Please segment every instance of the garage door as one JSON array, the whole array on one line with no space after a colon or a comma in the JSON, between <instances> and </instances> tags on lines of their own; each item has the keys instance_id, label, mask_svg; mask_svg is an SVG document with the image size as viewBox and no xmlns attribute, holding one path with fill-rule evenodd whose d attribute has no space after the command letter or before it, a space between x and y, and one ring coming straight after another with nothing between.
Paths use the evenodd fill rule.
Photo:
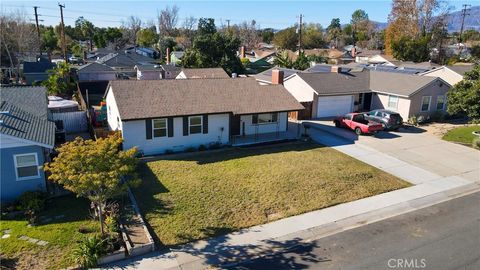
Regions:
<instances>
[{"instance_id":1,"label":"garage door","mask_svg":"<svg viewBox=\"0 0 480 270\"><path fill-rule=\"evenodd\" d=\"M347 95L345 96L339 96L319 97L318 101L317 112L317 118L326 117L332 117L345 114L351 112L353 105L353 95Z\"/></svg>"}]
</instances>

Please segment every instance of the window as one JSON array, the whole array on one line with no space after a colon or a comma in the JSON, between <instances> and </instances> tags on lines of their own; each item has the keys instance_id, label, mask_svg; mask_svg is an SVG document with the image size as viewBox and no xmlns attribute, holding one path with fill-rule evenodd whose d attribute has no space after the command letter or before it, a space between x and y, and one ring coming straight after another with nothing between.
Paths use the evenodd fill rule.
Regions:
<instances>
[{"instance_id":1,"label":"window","mask_svg":"<svg viewBox=\"0 0 480 270\"><path fill-rule=\"evenodd\" d=\"M161 118L163 119L153 119L153 137L166 137L167 135L167 119L165 118Z\"/></svg>"},{"instance_id":2,"label":"window","mask_svg":"<svg viewBox=\"0 0 480 270\"><path fill-rule=\"evenodd\" d=\"M422 112L429 111L430 109L431 96L424 96L422 97L421 110Z\"/></svg>"},{"instance_id":3,"label":"window","mask_svg":"<svg viewBox=\"0 0 480 270\"><path fill-rule=\"evenodd\" d=\"M202 133L202 116L192 116L190 117L189 118L189 133L191 134L195 134Z\"/></svg>"},{"instance_id":4,"label":"window","mask_svg":"<svg viewBox=\"0 0 480 270\"><path fill-rule=\"evenodd\" d=\"M390 108L397 109L398 107L398 96L393 96L389 95L388 98L388 108Z\"/></svg>"},{"instance_id":5,"label":"window","mask_svg":"<svg viewBox=\"0 0 480 270\"><path fill-rule=\"evenodd\" d=\"M343 117L347 120L352 120L352 114L347 114Z\"/></svg>"},{"instance_id":6,"label":"window","mask_svg":"<svg viewBox=\"0 0 480 270\"><path fill-rule=\"evenodd\" d=\"M32 153L28 154L14 155L14 163L16 168L16 172L17 180L25 180L38 177L39 176L38 163L37 154L35 153Z\"/></svg>"},{"instance_id":7,"label":"window","mask_svg":"<svg viewBox=\"0 0 480 270\"><path fill-rule=\"evenodd\" d=\"M263 124L268 123L277 122L277 120L272 113L269 113L265 114L258 114L258 124Z\"/></svg>"},{"instance_id":8,"label":"window","mask_svg":"<svg viewBox=\"0 0 480 270\"><path fill-rule=\"evenodd\" d=\"M445 106L445 96L441 95L442 96L437 96L437 99L436 110L444 110Z\"/></svg>"},{"instance_id":9,"label":"window","mask_svg":"<svg viewBox=\"0 0 480 270\"><path fill-rule=\"evenodd\" d=\"M362 93L360 94L359 95L358 104L361 104L359 105L363 104L363 100L364 94Z\"/></svg>"}]
</instances>

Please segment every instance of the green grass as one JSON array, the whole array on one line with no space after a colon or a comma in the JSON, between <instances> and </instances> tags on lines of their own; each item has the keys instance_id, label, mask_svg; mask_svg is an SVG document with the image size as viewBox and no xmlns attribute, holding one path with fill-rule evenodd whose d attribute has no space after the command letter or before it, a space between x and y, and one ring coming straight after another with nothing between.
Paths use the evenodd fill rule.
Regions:
<instances>
[{"instance_id":1,"label":"green grass","mask_svg":"<svg viewBox=\"0 0 480 270\"><path fill-rule=\"evenodd\" d=\"M11 237L4 239L0 239L0 252L3 265L9 265L16 269L58 269L67 267L75 264L70 251L76 246L78 241L90 234L82 234L77 230L81 227L89 229L92 233L98 231L98 223L92 220L89 216L89 205L88 201L70 196L65 196L48 200L44 211L40 213L39 225L30 227L27 226L27 222L24 217L20 217L13 219L3 216L0 222L0 234L3 235L5 230L11 229ZM22 235L50 242L45 246L39 246L17 238Z\"/></svg>"},{"instance_id":2,"label":"green grass","mask_svg":"<svg viewBox=\"0 0 480 270\"><path fill-rule=\"evenodd\" d=\"M480 131L480 125L473 125L475 126L462 127L456 128L449 131L443 136L443 139L449 141L465 144L471 145L475 135L472 134L473 131Z\"/></svg>"},{"instance_id":3,"label":"green grass","mask_svg":"<svg viewBox=\"0 0 480 270\"><path fill-rule=\"evenodd\" d=\"M166 245L173 245L221 234L291 216L409 186L408 183L330 148L311 143L291 143L268 146L242 149L229 149L222 152L211 153L207 152L192 154L146 163L141 168L142 184L134 190L142 212L155 232L159 242Z\"/></svg>"}]
</instances>

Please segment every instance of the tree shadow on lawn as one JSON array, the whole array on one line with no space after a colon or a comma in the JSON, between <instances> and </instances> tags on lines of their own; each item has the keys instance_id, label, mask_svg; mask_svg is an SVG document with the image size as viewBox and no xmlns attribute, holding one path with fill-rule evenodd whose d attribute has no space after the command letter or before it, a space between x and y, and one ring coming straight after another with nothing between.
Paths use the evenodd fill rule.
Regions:
<instances>
[{"instance_id":1,"label":"tree shadow on lawn","mask_svg":"<svg viewBox=\"0 0 480 270\"><path fill-rule=\"evenodd\" d=\"M312 142L304 142L297 141L293 142L276 143L265 145L255 146L227 148L221 151L209 152L211 151L180 154L176 154L172 156L165 156L164 160L194 161L199 165L219 162L238 159L247 157L290 152L301 152L325 147L325 146Z\"/></svg>"}]
</instances>

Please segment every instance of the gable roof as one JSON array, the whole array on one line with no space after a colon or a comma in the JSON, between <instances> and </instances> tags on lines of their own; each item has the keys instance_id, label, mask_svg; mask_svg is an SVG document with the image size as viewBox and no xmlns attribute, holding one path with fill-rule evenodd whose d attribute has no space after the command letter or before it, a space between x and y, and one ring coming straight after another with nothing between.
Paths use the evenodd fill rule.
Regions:
<instances>
[{"instance_id":1,"label":"gable roof","mask_svg":"<svg viewBox=\"0 0 480 270\"><path fill-rule=\"evenodd\" d=\"M228 74L222 69L224 68L186 68L182 69L182 71L188 79L189 78L196 78L194 79L201 78L229 78Z\"/></svg>"},{"instance_id":2,"label":"gable roof","mask_svg":"<svg viewBox=\"0 0 480 270\"><path fill-rule=\"evenodd\" d=\"M48 114L48 104L46 92L46 88L42 86L19 86L15 87L0 87L0 101L5 101L11 104L13 104L20 109L35 116L46 119Z\"/></svg>"},{"instance_id":3,"label":"gable roof","mask_svg":"<svg viewBox=\"0 0 480 270\"><path fill-rule=\"evenodd\" d=\"M145 80L133 81L122 80L110 82L108 91L113 91L121 119L126 120L144 119L148 118L220 113L246 114L301 110L303 108L287 90L281 85L273 85L261 86L252 78L227 78L225 79L171 80Z\"/></svg>"},{"instance_id":4,"label":"gable roof","mask_svg":"<svg viewBox=\"0 0 480 270\"><path fill-rule=\"evenodd\" d=\"M82 66L78 68L77 73L86 73L105 72L112 72L115 70L110 67L106 65L95 62L93 62Z\"/></svg>"},{"instance_id":5,"label":"gable roof","mask_svg":"<svg viewBox=\"0 0 480 270\"><path fill-rule=\"evenodd\" d=\"M377 92L390 93L401 96L406 96L408 97L416 93L416 92L439 78L436 77L420 76L408 74L396 73L384 72L380 72L370 71L370 89Z\"/></svg>"},{"instance_id":6,"label":"gable roof","mask_svg":"<svg viewBox=\"0 0 480 270\"><path fill-rule=\"evenodd\" d=\"M448 66L446 67L457 73L463 76L465 73L471 71L476 66L473 64L456 64L458 65L454 65Z\"/></svg>"},{"instance_id":7,"label":"gable roof","mask_svg":"<svg viewBox=\"0 0 480 270\"><path fill-rule=\"evenodd\" d=\"M284 80L285 80L290 77L299 72L301 72L300 70L284 68L280 67L274 67L252 76L256 78L256 80L264 82L271 83L272 75L272 71L275 70L279 70L284 72Z\"/></svg>"},{"instance_id":8,"label":"gable roof","mask_svg":"<svg viewBox=\"0 0 480 270\"><path fill-rule=\"evenodd\" d=\"M51 61L41 61L37 62L24 62L23 65L23 73L46 73L48 69L49 70L52 69L56 66L55 64L50 62Z\"/></svg>"},{"instance_id":9,"label":"gable roof","mask_svg":"<svg viewBox=\"0 0 480 270\"><path fill-rule=\"evenodd\" d=\"M369 72L365 71L363 72L341 73L336 73L332 72L328 73L299 73L296 75L306 82L311 87L316 91L318 95L325 95L348 94L370 92L369 84L370 80Z\"/></svg>"},{"instance_id":10,"label":"gable roof","mask_svg":"<svg viewBox=\"0 0 480 270\"><path fill-rule=\"evenodd\" d=\"M134 52L128 52L126 53L122 52L117 53L111 53L101 58L96 61L97 63L104 64L110 67L115 67L132 68L136 65L143 64L150 64L154 63L154 59Z\"/></svg>"}]
</instances>

